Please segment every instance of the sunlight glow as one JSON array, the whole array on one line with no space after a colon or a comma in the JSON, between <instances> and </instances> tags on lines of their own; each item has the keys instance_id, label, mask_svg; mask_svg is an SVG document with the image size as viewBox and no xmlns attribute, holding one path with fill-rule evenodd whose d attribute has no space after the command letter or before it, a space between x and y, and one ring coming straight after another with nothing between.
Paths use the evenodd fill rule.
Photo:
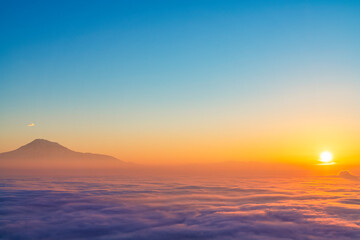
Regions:
<instances>
[{"instance_id":1,"label":"sunlight glow","mask_svg":"<svg viewBox=\"0 0 360 240\"><path fill-rule=\"evenodd\" d=\"M319 161L323 163L318 164L321 165L332 165L336 163L334 162L333 161L333 154L331 152L325 151L320 154L320 158Z\"/></svg>"}]
</instances>

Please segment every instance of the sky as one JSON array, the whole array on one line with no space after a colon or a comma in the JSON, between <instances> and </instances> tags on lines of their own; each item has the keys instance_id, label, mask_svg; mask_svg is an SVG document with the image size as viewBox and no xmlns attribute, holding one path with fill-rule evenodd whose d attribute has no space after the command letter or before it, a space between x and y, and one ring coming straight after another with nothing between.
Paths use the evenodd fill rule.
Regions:
<instances>
[{"instance_id":1,"label":"sky","mask_svg":"<svg viewBox=\"0 0 360 240\"><path fill-rule=\"evenodd\" d=\"M168 1L0 1L0 152L12 150L37 138L42 138L57 142L77 151L109 154L126 161L150 164L168 164L229 161L256 161L310 163L316 162L321 151L332 151L337 162L356 163L360 156L359 143L360 137L360 29L360 3L355 1Z\"/></svg>"}]
</instances>

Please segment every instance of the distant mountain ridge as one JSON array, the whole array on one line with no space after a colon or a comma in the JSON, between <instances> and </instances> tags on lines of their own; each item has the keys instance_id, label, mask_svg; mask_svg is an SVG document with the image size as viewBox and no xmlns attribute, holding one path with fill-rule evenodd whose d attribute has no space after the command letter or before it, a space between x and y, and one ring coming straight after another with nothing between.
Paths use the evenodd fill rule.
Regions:
<instances>
[{"instance_id":1,"label":"distant mountain ridge","mask_svg":"<svg viewBox=\"0 0 360 240\"><path fill-rule=\"evenodd\" d=\"M53 142L43 139L35 139L35 140L12 151L0 153L0 167L21 168L94 168L108 168L119 167L124 164L124 162L114 157L102 154L84 153L73 151L55 142Z\"/></svg>"}]
</instances>

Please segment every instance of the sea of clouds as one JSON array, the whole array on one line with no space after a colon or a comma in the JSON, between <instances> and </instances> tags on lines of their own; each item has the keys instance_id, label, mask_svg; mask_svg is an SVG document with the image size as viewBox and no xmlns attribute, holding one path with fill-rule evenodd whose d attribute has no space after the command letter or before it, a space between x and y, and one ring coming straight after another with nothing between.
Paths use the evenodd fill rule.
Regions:
<instances>
[{"instance_id":1,"label":"sea of clouds","mask_svg":"<svg viewBox=\"0 0 360 240\"><path fill-rule=\"evenodd\" d=\"M218 240L237 239L246 240L299 239L303 240L330 239L360 239L360 213L359 182L337 178L272 178L255 179L231 178L134 178L109 177L79 178L4 178L0 178L0 239L62 239L152 239L156 240L197 239L214 239Z\"/></svg>"}]
</instances>

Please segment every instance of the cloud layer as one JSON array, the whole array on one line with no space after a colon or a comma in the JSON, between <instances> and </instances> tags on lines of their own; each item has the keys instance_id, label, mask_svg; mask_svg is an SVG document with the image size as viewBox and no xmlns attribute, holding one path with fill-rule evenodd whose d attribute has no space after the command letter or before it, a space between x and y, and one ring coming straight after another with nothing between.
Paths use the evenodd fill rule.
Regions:
<instances>
[{"instance_id":1,"label":"cloud layer","mask_svg":"<svg viewBox=\"0 0 360 240\"><path fill-rule=\"evenodd\" d=\"M74 178L48 179L1 179L0 192L0 233L1 239L130 239L138 240L147 239L217 239L221 240L234 239L250 240L295 239L360 239L360 201L357 197L360 190L356 182L339 179L192 179L151 179L91 178Z\"/></svg>"}]
</instances>

